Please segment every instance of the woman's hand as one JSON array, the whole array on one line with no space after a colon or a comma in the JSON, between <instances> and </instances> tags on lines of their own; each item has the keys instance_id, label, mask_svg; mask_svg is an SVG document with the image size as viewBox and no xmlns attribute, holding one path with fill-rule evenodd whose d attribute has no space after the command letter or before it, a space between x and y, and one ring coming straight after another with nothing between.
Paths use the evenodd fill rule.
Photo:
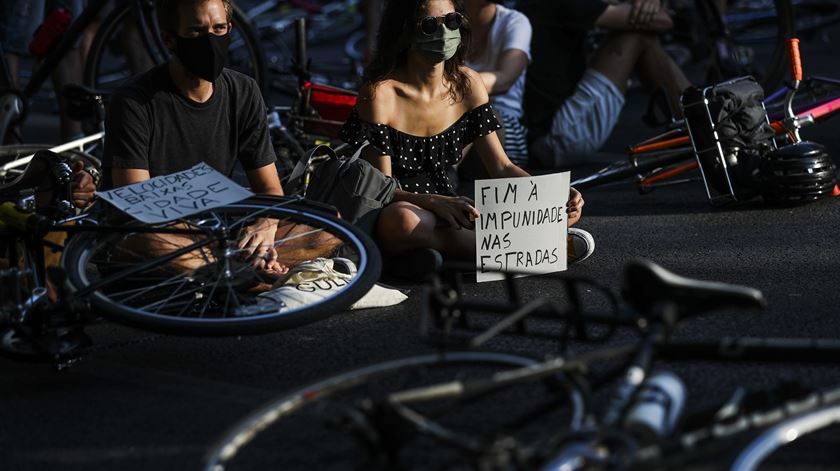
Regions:
<instances>
[{"instance_id":1,"label":"woman's hand","mask_svg":"<svg viewBox=\"0 0 840 471\"><path fill-rule=\"evenodd\" d=\"M571 186L570 190L569 199L567 203L568 225L570 227L577 223L582 215L582 209L585 203L581 193Z\"/></svg>"},{"instance_id":2,"label":"woman's hand","mask_svg":"<svg viewBox=\"0 0 840 471\"><path fill-rule=\"evenodd\" d=\"M474 201L466 197L462 196L452 197L440 195L430 195L424 207L449 223L452 228L458 230L462 228L466 228L470 229L474 227L473 221L479 218L480 214L478 210L474 207Z\"/></svg>"}]
</instances>

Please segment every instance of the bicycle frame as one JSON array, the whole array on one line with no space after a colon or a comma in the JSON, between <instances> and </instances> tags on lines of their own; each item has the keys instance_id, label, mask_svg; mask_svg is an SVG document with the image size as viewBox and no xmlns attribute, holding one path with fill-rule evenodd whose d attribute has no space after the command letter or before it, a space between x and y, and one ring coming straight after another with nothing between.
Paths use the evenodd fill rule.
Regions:
<instances>
[{"instance_id":1,"label":"bicycle frame","mask_svg":"<svg viewBox=\"0 0 840 471\"><path fill-rule=\"evenodd\" d=\"M609 168L575 180L572 184L581 189L591 188L595 186L622 180L633 174L637 175L637 186L640 192L645 193L659 187L683 182L688 180L675 181L675 178L698 168L698 163L693 154L692 143L684 119L675 123L676 127L628 148L627 153L629 163L620 166L629 167L627 171L615 171ZM770 124L775 132L777 138L784 137L791 140L791 123L797 123L798 127L805 128L829 119L840 111L840 95L793 109L793 116L788 118L782 113L770 113ZM791 86L785 86L764 99L765 106L782 102L790 94ZM840 81L831 78L810 77L804 83L826 83L832 85L840 85Z\"/></svg>"},{"instance_id":2,"label":"bicycle frame","mask_svg":"<svg viewBox=\"0 0 840 471\"><path fill-rule=\"evenodd\" d=\"M47 149L53 152L59 153L74 149L81 151L85 151L85 145L104 139L105 132L100 130L100 132L87 136ZM32 154L4 164L0 168L0 178L6 177L10 170L26 166L31 161L35 154Z\"/></svg>"},{"instance_id":3,"label":"bicycle frame","mask_svg":"<svg viewBox=\"0 0 840 471\"><path fill-rule=\"evenodd\" d=\"M583 335L583 324L603 325L612 330L619 327L637 330L640 335L638 342L601 349L575 357L553 357L540 363L487 378L427 385L418 388L393 392L383 398L383 404L419 433L469 451L475 442L441 426L410 409L412 404L456 399L463 404L474 398L482 398L516 384L534 383L559 374L568 375L587 374L592 365L609 360L629 359L621 368L607 375L619 381L611 389L613 395L604 408L593 412L601 416L576 430L565 430L557 433L566 444L539 470L580 469L602 465L610 469L610 453L599 452L599 441L609 433L633 435L623 427L623 418L642 385L659 361L678 362L800 362L833 364L840 353L840 342L833 340L766 338L728 338L704 341L672 340L670 335L680 322L682 307L676 302L655 303L646 313L632 309L614 309L609 313L583 313L578 298L571 296L569 309L562 309L549 302L532 302L524 306L517 301L519 297L513 274L506 274L508 303L492 303L450 298L448 293L459 292L457 285L445 286L437 277L428 291L429 300L423 313L423 324L445 326L445 336L452 336L454 328L478 333L468 337L466 345L476 347L499 335L527 335L532 338L535 332L526 328L526 320L535 317L543 320L552 318L567 325L556 338L568 340L564 333L578 332L578 341L606 343L612 334L594 340ZM729 423L722 409L707 417L701 426L690 427L677 438L642 444L631 457L635 469L659 469L663 460L698 451L705 445L716 440L725 441L732 437L786 418L799 416L805 409L798 409L796 405L816 406L840 402L840 387L834 387L787 400L774 405L772 410L748 411L749 419ZM477 311L504 314L501 319L484 329L471 328L468 315ZM609 291L590 280L560 275L551 276L563 282L568 294L574 293L572 286L579 284Z\"/></svg>"},{"instance_id":4,"label":"bicycle frame","mask_svg":"<svg viewBox=\"0 0 840 471\"><path fill-rule=\"evenodd\" d=\"M646 158L648 154L652 152L684 148L691 145L691 141L684 126L680 126L676 132L664 134L647 142L628 149L628 154L631 158L642 159ZM840 96L795 112L795 118L802 122L804 128L832 117L840 110ZM685 172L696 169L698 165L696 161L687 163L676 169L669 169L640 178L638 183L641 189L649 189L655 185ZM777 136L785 136L789 131L784 119L777 118L770 121L770 125L774 130ZM773 94L765 100L765 105L774 102L784 95L790 89L786 87ZM820 78L814 77L809 80L823 80ZM827 83L837 83L833 80L826 80ZM676 159L677 162L684 159ZM675 138L674 134L679 134Z\"/></svg>"},{"instance_id":5,"label":"bicycle frame","mask_svg":"<svg viewBox=\"0 0 840 471\"><path fill-rule=\"evenodd\" d=\"M383 364L369 366L309 385L273 401L238 423L212 451L204 469L223 470L259 434L288 416L293 427L283 430L293 434L310 432L295 411L308 409L304 417L317 427L323 422L338 423L348 417L357 426L337 431L351 439L361 430L368 437L397 436L395 440L359 440L345 457L359 465L366 452L382 468L401 468L401 458L417 437L427 454L429 439L442 449L456 450L464 461L447 461L447 466L489 469L540 469L544 471L588 469L683 469L687 460L698 456L719 458L715 446L729 447L752 432L840 401L840 386L822 390L798 390L768 404L754 404L738 392L712 411L696 413L677 428L678 414L665 432L643 437L624 422L636 400L653 402L669 410L672 397L661 391L645 398L643 390L661 362L778 363L801 362L831 365L840 357L840 341L833 339L751 338L745 337L687 341L671 337L682 321L725 307L739 309L763 307L763 297L756 290L684 280L672 285L664 280L672 277L648 262L637 261L627 267L620 310L585 312L586 305L574 293L591 292L592 287L617 300L609 289L588 279L561 274L547 276L562 283L570 304L562 307L545 298L522 304L514 272L505 274L504 298L494 302L466 299L460 283L463 264L435 276L426 291L421 328L437 327L441 337L431 339L440 357L464 354L494 338L526 335L529 340L576 341L599 344L576 355L549 353L543 345L534 345L536 354L546 360L477 377L466 374L412 386L396 381L367 388L367 371L382 371ZM465 432L458 411L472 411L473 404L490 401L514 387L557 390L558 382L573 386L566 396L547 401L537 400L517 413L503 407L496 412L504 419L500 427ZM539 437L526 433L556 410L570 413L570 421L559 424L553 420ZM361 396L333 403L331 395L361 385ZM616 344L611 342L616 327L632 331L638 339ZM584 334L591 327L605 328L608 333L595 339ZM673 295L690 285L706 287L684 297ZM553 329L553 335L533 336L545 328ZM604 403L594 391L611 393ZM476 315L489 317L489 324L476 322ZM518 401L529 405L529 396L516 395ZM409 358L386 362L390 364L414 361ZM771 387L763 391L783 392ZM451 349L467 347L464 352Z\"/></svg>"}]
</instances>

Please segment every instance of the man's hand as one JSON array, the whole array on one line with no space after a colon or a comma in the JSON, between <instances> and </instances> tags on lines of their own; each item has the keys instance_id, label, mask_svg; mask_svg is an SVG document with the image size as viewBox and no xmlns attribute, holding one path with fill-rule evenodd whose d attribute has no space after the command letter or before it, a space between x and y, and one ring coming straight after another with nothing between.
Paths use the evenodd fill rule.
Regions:
<instances>
[{"instance_id":1,"label":"man's hand","mask_svg":"<svg viewBox=\"0 0 840 471\"><path fill-rule=\"evenodd\" d=\"M647 29L657 13L661 9L661 4L660 0L632 0L632 7L629 16L628 23L636 29Z\"/></svg>"},{"instance_id":2,"label":"man's hand","mask_svg":"<svg viewBox=\"0 0 840 471\"><path fill-rule=\"evenodd\" d=\"M238 248L242 252L243 258L252 259L251 263L253 267L268 269L277 269L277 253L274 247L275 238L278 222L276 219L264 218L259 218L253 224L246 226L243 230L238 244Z\"/></svg>"},{"instance_id":3,"label":"man's hand","mask_svg":"<svg viewBox=\"0 0 840 471\"><path fill-rule=\"evenodd\" d=\"M93 178L88 172L84 170L84 162L80 161L76 161L73 165L72 169L73 173L71 181L71 193L74 204L79 208L85 208L93 198L96 190L96 186Z\"/></svg>"},{"instance_id":4,"label":"man's hand","mask_svg":"<svg viewBox=\"0 0 840 471\"><path fill-rule=\"evenodd\" d=\"M577 223L582 215L582 209L585 203L583 197L579 191L572 187L570 190L569 199L567 204L568 226L570 227Z\"/></svg>"}]
</instances>

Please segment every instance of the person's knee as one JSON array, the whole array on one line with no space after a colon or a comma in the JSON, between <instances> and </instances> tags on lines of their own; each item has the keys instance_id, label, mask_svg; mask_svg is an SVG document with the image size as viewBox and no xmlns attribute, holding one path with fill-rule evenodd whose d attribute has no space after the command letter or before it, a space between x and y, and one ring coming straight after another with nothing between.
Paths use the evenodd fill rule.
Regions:
<instances>
[{"instance_id":1,"label":"person's knee","mask_svg":"<svg viewBox=\"0 0 840 471\"><path fill-rule=\"evenodd\" d=\"M643 45L646 50L654 48L661 48L661 41L659 35L652 33L642 33L642 38L641 40Z\"/></svg>"},{"instance_id":2,"label":"person's knee","mask_svg":"<svg viewBox=\"0 0 840 471\"><path fill-rule=\"evenodd\" d=\"M383 210L378 220L377 227L377 232L380 239L386 242L395 243L419 237L421 236L425 226L424 221L419 212L419 208L409 204L399 202L386 206Z\"/></svg>"}]
</instances>

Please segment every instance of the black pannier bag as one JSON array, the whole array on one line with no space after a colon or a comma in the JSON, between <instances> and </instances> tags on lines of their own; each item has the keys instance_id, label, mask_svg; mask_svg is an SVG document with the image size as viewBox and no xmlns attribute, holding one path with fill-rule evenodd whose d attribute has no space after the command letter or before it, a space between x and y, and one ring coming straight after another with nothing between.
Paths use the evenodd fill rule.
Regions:
<instances>
[{"instance_id":1,"label":"black pannier bag","mask_svg":"<svg viewBox=\"0 0 840 471\"><path fill-rule=\"evenodd\" d=\"M702 89L691 87L683 93L681 100L693 147L704 178L710 202L714 205L719 205L740 199L750 198L757 193L758 169L764 154L775 149L774 132L769 123L763 103L765 91L752 77L743 77Z\"/></svg>"},{"instance_id":2,"label":"black pannier bag","mask_svg":"<svg viewBox=\"0 0 840 471\"><path fill-rule=\"evenodd\" d=\"M359 156L367 141L350 156L338 156L332 148L322 145L309 150L296 165L289 177L285 187L286 193L293 196L298 195L308 199L329 204L337 209L342 219L354 224L368 234L373 234L379 214L384 206L390 203L398 186L397 180L384 174Z\"/></svg>"}]
</instances>

